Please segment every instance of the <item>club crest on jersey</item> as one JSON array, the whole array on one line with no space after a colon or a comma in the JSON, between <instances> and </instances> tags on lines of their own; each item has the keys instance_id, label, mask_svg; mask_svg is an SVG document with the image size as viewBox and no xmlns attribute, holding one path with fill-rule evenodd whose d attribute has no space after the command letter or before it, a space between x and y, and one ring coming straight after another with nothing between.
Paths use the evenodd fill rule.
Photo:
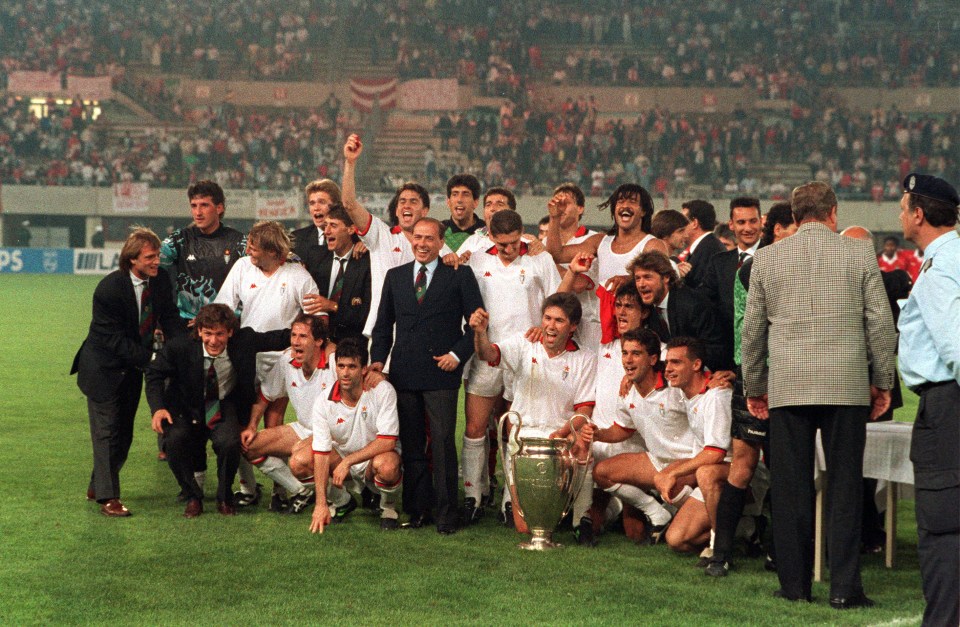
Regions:
<instances>
[{"instance_id":1,"label":"club crest on jersey","mask_svg":"<svg viewBox=\"0 0 960 627\"><path fill-rule=\"evenodd\" d=\"M663 403L659 403L659 412L661 417L665 417L665 404Z\"/></svg>"},{"instance_id":2,"label":"club crest on jersey","mask_svg":"<svg viewBox=\"0 0 960 627\"><path fill-rule=\"evenodd\" d=\"M362 405L361 410L361 415L364 420L368 419L368 414L367 407Z\"/></svg>"},{"instance_id":3,"label":"club crest on jersey","mask_svg":"<svg viewBox=\"0 0 960 627\"><path fill-rule=\"evenodd\" d=\"M525 284L525 278L526 274L524 269L521 268L520 273L520 280L521 284Z\"/></svg>"},{"instance_id":4,"label":"club crest on jersey","mask_svg":"<svg viewBox=\"0 0 960 627\"><path fill-rule=\"evenodd\" d=\"M281 284L281 289L280 287L281 294L285 293L286 288L287 284L285 282Z\"/></svg>"},{"instance_id":5,"label":"club crest on jersey","mask_svg":"<svg viewBox=\"0 0 960 627\"><path fill-rule=\"evenodd\" d=\"M570 368L569 365L565 366L562 375L562 379L565 380L568 376L570 372Z\"/></svg>"},{"instance_id":6,"label":"club crest on jersey","mask_svg":"<svg viewBox=\"0 0 960 627\"><path fill-rule=\"evenodd\" d=\"M223 257L224 261L225 264L229 264L231 255L229 249L225 249Z\"/></svg>"}]
</instances>

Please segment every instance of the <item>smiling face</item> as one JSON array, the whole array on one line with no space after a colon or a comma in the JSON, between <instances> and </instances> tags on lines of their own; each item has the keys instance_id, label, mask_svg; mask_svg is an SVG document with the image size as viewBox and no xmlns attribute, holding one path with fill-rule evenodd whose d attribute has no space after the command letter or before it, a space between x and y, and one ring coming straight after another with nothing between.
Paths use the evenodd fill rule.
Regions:
<instances>
[{"instance_id":1,"label":"smiling face","mask_svg":"<svg viewBox=\"0 0 960 627\"><path fill-rule=\"evenodd\" d=\"M622 343L621 353L622 361L626 377L633 383L639 383L647 377L657 363L659 355L649 355L644 347L640 342L634 341L626 341Z\"/></svg>"},{"instance_id":2,"label":"smiling face","mask_svg":"<svg viewBox=\"0 0 960 627\"><path fill-rule=\"evenodd\" d=\"M194 196L190 201L191 215L195 224L200 231L205 234L211 234L219 228L221 217L224 211L224 204L214 204L213 199L209 196Z\"/></svg>"},{"instance_id":3,"label":"smiling face","mask_svg":"<svg viewBox=\"0 0 960 627\"><path fill-rule=\"evenodd\" d=\"M233 329L227 329L223 324L218 324L210 327L201 327L198 332L200 338L207 353L211 356L218 356L223 353L227 346L229 340L233 334Z\"/></svg>"},{"instance_id":4,"label":"smiling face","mask_svg":"<svg viewBox=\"0 0 960 627\"><path fill-rule=\"evenodd\" d=\"M617 200L614 212L614 222L621 231L632 231L640 228L643 216L643 210L640 203L640 199L635 197L628 197Z\"/></svg>"},{"instance_id":5,"label":"smiling face","mask_svg":"<svg viewBox=\"0 0 960 627\"><path fill-rule=\"evenodd\" d=\"M259 268L265 272L269 272L278 267L280 262L279 257L276 253L262 249L255 240L248 239L246 247L246 254L250 259L252 265Z\"/></svg>"},{"instance_id":6,"label":"smiling face","mask_svg":"<svg viewBox=\"0 0 960 627\"><path fill-rule=\"evenodd\" d=\"M429 210L423 203L421 196L415 190L402 190L398 198L396 213L399 225L402 229L409 232L413 229L413 225L421 218L426 216Z\"/></svg>"},{"instance_id":7,"label":"smiling face","mask_svg":"<svg viewBox=\"0 0 960 627\"><path fill-rule=\"evenodd\" d=\"M657 306L661 303L668 292L670 279L652 270L637 268L634 272L634 281L641 298L643 304L650 306Z\"/></svg>"},{"instance_id":8,"label":"smiling face","mask_svg":"<svg viewBox=\"0 0 960 627\"><path fill-rule=\"evenodd\" d=\"M744 250L751 248L758 242L762 231L762 223L759 210L755 207L733 207L729 227L733 232L739 247Z\"/></svg>"},{"instance_id":9,"label":"smiling face","mask_svg":"<svg viewBox=\"0 0 960 627\"><path fill-rule=\"evenodd\" d=\"M665 370L664 375L670 386L682 389L688 388L698 370L702 367L699 359L691 359L688 353L687 347L670 348L668 349L665 361Z\"/></svg>"},{"instance_id":10,"label":"smiling face","mask_svg":"<svg viewBox=\"0 0 960 627\"><path fill-rule=\"evenodd\" d=\"M324 227L324 222L327 214L333 201L329 194L325 191L315 191L308 196L308 207L311 217L315 226L321 229Z\"/></svg>"},{"instance_id":11,"label":"smiling face","mask_svg":"<svg viewBox=\"0 0 960 627\"><path fill-rule=\"evenodd\" d=\"M447 204L451 214L451 218L456 224L462 228L470 225L474 219L474 212L478 203L478 199L474 198L472 192L468 187L461 185L457 185L452 188L447 198Z\"/></svg>"},{"instance_id":12,"label":"smiling face","mask_svg":"<svg viewBox=\"0 0 960 627\"><path fill-rule=\"evenodd\" d=\"M542 331L542 342L548 353L557 353L565 349L567 342L577 327L560 307L550 306L545 309L542 315L541 325Z\"/></svg>"},{"instance_id":13,"label":"smiling face","mask_svg":"<svg viewBox=\"0 0 960 627\"><path fill-rule=\"evenodd\" d=\"M131 259L131 271L138 279L146 279L158 276L160 265L160 253L158 248L145 244L142 247L137 257Z\"/></svg>"},{"instance_id":14,"label":"smiling face","mask_svg":"<svg viewBox=\"0 0 960 627\"><path fill-rule=\"evenodd\" d=\"M342 257L348 252L353 245L352 237L355 230L353 226L348 226L341 219L327 218L325 222L324 233L326 244L329 250L334 252L338 256Z\"/></svg>"},{"instance_id":15,"label":"smiling face","mask_svg":"<svg viewBox=\"0 0 960 627\"><path fill-rule=\"evenodd\" d=\"M441 250L444 244L443 238L437 227L435 221L419 221L413 228L412 246L416 261L421 264L428 264L438 257Z\"/></svg>"}]
</instances>

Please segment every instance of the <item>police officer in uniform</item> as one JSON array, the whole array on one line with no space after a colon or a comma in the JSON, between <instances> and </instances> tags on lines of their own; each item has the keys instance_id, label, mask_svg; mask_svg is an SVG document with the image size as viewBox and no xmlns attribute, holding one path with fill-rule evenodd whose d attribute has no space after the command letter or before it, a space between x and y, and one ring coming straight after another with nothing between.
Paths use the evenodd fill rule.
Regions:
<instances>
[{"instance_id":1,"label":"police officer in uniform","mask_svg":"<svg viewBox=\"0 0 960 627\"><path fill-rule=\"evenodd\" d=\"M925 260L911 293L902 308L899 320L899 364L904 383L921 397L912 435L911 458L914 465L919 558L923 591L927 603L922 625L960 625L960 456L960 288L960 239L956 230L960 197L954 187L942 179L930 175L910 174L904 179L900 218L905 238L913 242L924 254Z\"/></svg>"}]
</instances>

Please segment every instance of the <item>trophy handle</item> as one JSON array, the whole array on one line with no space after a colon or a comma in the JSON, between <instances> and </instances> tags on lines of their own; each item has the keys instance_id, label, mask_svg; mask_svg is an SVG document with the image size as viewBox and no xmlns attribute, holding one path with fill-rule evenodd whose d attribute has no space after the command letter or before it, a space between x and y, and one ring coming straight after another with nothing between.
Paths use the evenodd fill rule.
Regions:
<instances>
[{"instance_id":1,"label":"trophy handle","mask_svg":"<svg viewBox=\"0 0 960 627\"><path fill-rule=\"evenodd\" d=\"M586 423L592 423L592 417L580 413L572 415L568 422L570 429L574 436L575 441L579 436L579 433L576 429L574 425L574 421L576 417L581 417L585 419Z\"/></svg>"},{"instance_id":2,"label":"trophy handle","mask_svg":"<svg viewBox=\"0 0 960 627\"><path fill-rule=\"evenodd\" d=\"M505 445L508 441L511 434L507 433L507 438L503 438L503 427L508 417L515 418L516 424L516 429L514 432L513 439L519 449L520 445L519 436L519 431L522 425L522 417L518 412L510 410L504 413L498 420L498 436ZM515 482L512 473L508 471L507 456L507 446L499 446L499 451L505 480L509 486L514 486Z\"/></svg>"},{"instance_id":3,"label":"trophy handle","mask_svg":"<svg viewBox=\"0 0 960 627\"><path fill-rule=\"evenodd\" d=\"M575 496L583 486L586 479L586 472L581 471L574 474L573 484L570 499L564 511L563 516L565 517L572 507ZM576 417L583 417L587 423L592 423L592 417L579 413L572 415L568 422L571 431L574 435L575 440L580 436L574 426L574 421ZM588 450L588 456L585 461L581 461L574 458L574 463L582 467L587 467L591 460L590 452ZM568 451L574 447L573 443L568 447Z\"/></svg>"}]
</instances>

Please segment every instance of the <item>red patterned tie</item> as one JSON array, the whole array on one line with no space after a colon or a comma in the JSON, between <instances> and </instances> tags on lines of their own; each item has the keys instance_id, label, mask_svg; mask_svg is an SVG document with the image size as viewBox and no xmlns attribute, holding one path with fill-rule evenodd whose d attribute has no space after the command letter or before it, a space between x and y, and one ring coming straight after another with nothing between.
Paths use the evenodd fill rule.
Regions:
<instances>
[{"instance_id":1,"label":"red patterned tie","mask_svg":"<svg viewBox=\"0 0 960 627\"><path fill-rule=\"evenodd\" d=\"M426 275L426 266L422 264L419 272L418 272L415 283L416 296L418 303L422 303L427 290Z\"/></svg>"}]
</instances>

